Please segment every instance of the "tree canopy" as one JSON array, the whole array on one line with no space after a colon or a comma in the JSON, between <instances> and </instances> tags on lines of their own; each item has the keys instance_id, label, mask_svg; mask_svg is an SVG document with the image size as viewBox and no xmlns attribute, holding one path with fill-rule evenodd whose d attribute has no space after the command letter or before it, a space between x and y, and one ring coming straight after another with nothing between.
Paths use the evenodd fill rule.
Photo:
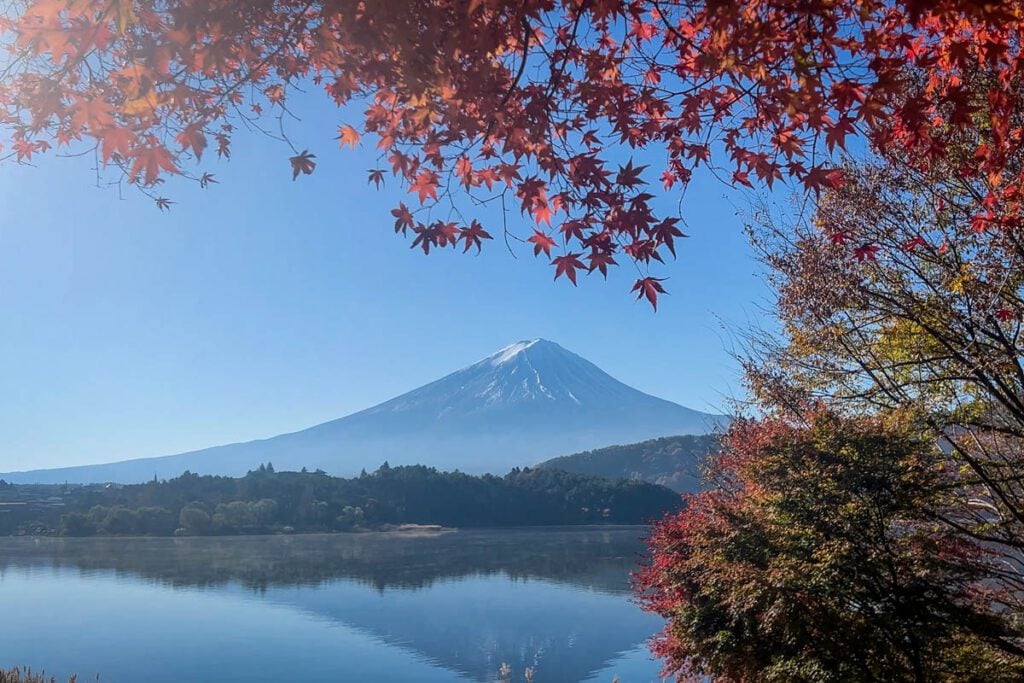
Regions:
<instances>
[{"instance_id":1,"label":"tree canopy","mask_svg":"<svg viewBox=\"0 0 1024 683\"><path fill-rule=\"evenodd\" d=\"M1023 138L1020 98L1022 3L975 0L831 0L827 2L686 0L287 0L15 0L0 21L0 43L9 50L0 85L0 120L6 155L27 163L53 147L95 152L98 162L149 193L162 209L170 206L159 183L178 174L205 186L216 181L205 165L211 152L230 157L232 136L240 126L262 130L289 145L292 178L315 172L317 155L287 123L290 98L297 89L316 86L345 111L337 133L340 146L356 146L369 133L381 155L368 180L378 185L393 175L412 196L393 210L395 228L426 253L438 247L480 248L496 229L480 222L476 208L489 203L516 206L532 225L522 234L501 225L551 260L556 279L607 269L625 257L641 267L634 291L655 306L663 281L647 267L675 252L682 216L657 215L647 181L653 174L668 189L686 185L695 170L705 166L736 186L790 180L813 193L843 182L831 155L857 133L877 148L898 146L921 168L947 157L951 139L965 130L982 130L960 171L979 182L984 204L965 229L1011 226L1021 213L1021 170L1008 160ZM656 169L623 157L643 147L659 153ZM880 245L852 235L853 248L872 254ZM980 94L966 85L984 81Z\"/></svg>"}]
</instances>

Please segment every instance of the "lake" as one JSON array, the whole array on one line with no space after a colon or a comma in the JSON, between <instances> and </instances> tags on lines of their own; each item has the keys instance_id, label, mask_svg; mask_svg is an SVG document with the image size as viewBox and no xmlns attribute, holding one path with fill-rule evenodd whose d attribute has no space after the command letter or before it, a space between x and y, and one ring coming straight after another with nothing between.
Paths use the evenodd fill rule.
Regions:
<instances>
[{"instance_id":1,"label":"lake","mask_svg":"<svg viewBox=\"0 0 1024 683\"><path fill-rule=\"evenodd\" d=\"M503 662L511 668L510 681L523 681L527 666L535 670L535 683L610 683L617 674L622 683L659 681L660 664L650 658L645 641L660 629L661 621L631 603L628 576L642 556L641 527L574 528L456 531L435 535L406 536L394 533L190 538L0 538L0 666L27 665L64 678L76 672L85 683L98 673L103 683L266 681L416 682L496 681Z\"/></svg>"}]
</instances>

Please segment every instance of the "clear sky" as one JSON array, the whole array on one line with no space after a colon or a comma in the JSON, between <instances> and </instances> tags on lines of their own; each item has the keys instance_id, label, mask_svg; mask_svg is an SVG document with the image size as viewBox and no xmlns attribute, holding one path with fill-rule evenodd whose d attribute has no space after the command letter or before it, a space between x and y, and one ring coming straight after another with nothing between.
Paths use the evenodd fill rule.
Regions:
<instances>
[{"instance_id":1,"label":"clear sky","mask_svg":"<svg viewBox=\"0 0 1024 683\"><path fill-rule=\"evenodd\" d=\"M339 112L314 110L303 125L293 125L293 137L318 155L317 172L292 183L284 145L261 137L239 137L231 161L205 163L221 183L204 192L173 180L162 191L177 202L167 214L133 189L97 188L92 158L41 157L36 168L0 163L0 471L89 463L172 453L292 431L357 411L458 369L516 340L543 337L557 342L640 390L698 409L717 410L740 389L737 367L729 355L733 332L758 316L766 295L736 212L746 199L711 178L697 178L684 200L689 239L680 244L678 260L660 269L670 292L656 313L628 293L636 271L622 266L605 282L597 275L581 278L579 288L552 279L553 270L522 244L513 244L514 257L499 239L487 244L481 257L446 251L426 257L392 232L389 210L407 196L392 183L379 192L366 184L366 169L377 165L369 138L364 149L338 151L333 136ZM679 196L664 192L662 207L671 214ZM511 227L528 236L529 222L516 216Z\"/></svg>"}]
</instances>

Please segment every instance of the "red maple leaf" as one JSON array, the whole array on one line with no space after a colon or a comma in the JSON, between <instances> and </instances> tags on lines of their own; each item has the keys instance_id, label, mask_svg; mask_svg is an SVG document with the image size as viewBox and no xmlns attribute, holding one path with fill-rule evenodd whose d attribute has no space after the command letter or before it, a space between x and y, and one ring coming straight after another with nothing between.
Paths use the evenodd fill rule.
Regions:
<instances>
[{"instance_id":1,"label":"red maple leaf","mask_svg":"<svg viewBox=\"0 0 1024 683\"><path fill-rule=\"evenodd\" d=\"M87 128L91 131L96 132L114 126L113 110L110 104L100 97L93 98L82 98L71 108L72 114L72 126L77 129Z\"/></svg>"},{"instance_id":2,"label":"red maple leaf","mask_svg":"<svg viewBox=\"0 0 1024 683\"><path fill-rule=\"evenodd\" d=\"M455 175L459 178L462 185L468 189L481 183L474 176L472 163L469 158L463 155L456 161L454 169Z\"/></svg>"},{"instance_id":3,"label":"red maple leaf","mask_svg":"<svg viewBox=\"0 0 1024 683\"><path fill-rule=\"evenodd\" d=\"M685 238L687 235L676 226L679 221L677 218L666 218L651 228L651 236L657 243L664 244L675 257L676 255L674 244L675 237Z\"/></svg>"},{"instance_id":4,"label":"red maple leaf","mask_svg":"<svg viewBox=\"0 0 1024 683\"><path fill-rule=\"evenodd\" d=\"M398 208L391 210L391 214L395 217L394 228L396 233L401 232L405 234L408 229L414 227L414 219L412 214L404 203L400 203Z\"/></svg>"},{"instance_id":5,"label":"red maple leaf","mask_svg":"<svg viewBox=\"0 0 1024 683\"><path fill-rule=\"evenodd\" d=\"M819 192L823 189L828 189L838 187L842 182L843 177L842 170L817 166L810 169L802 178L802 182L808 191Z\"/></svg>"},{"instance_id":6,"label":"red maple leaf","mask_svg":"<svg viewBox=\"0 0 1024 683\"><path fill-rule=\"evenodd\" d=\"M664 280L664 278L647 277L636 280L631 290L633 292L637 292L637 301L645 297L652 306L654 310L657 310L657 301L660 294L667 293L661 284Z\"/></svg>"},{"instance_id":7,"label":"red maple leaf","mask_svg":"<svg viewBox=\"0 0 1024 683\"><path fill-rule=\"evenodd\" d=\"M461 232L454 222L445 222L439 221L434 224L435 240L438 245L443 247L451 245L455 246Z\"/></svg>"},{"instance_id":8,"label":"red maple leaf","mask_svg":"<svg viewBox=\"0 0 1024 683\"><path fill-rule=\"evenodd\" d=\"M535 230L534 233L527 241L534 244L534 255L537 256L543 251L546 256L550 256L550 251L556 244L555 240L545 233Z\"/></svg>"},{"instance_id":9,"label":"red maple leaf","mask_svg":"<svg viewBox=\"0 0 1024 683\"><path fill-rule=\"evenodd\" d=\"M536 199L531 209L531 213L534 219L537 224L545 223L550 226L553 213L552 207L552 203L544 199Z\"/></svg>"},{"instance_id":10,"label":"red maple leaf","mask_svg":"<svg viewBox=\"0 0 1024 683\"><path fill-rule=\"evenodd\" d=\"M417 193L421 204L425 203L427 198L437 199L438 175L433 171L427 170L423 170L416 175L414 182L410 184L409 191Z\"/></svg>"},{"instance_id":11,"label":"red maple leaf","mask_svg":"<svg viewBox=\"0 0 1024 683\"><path fill-rule=\"evenodd\" d=\"M646 184L646 181L642 180L640 176L647 167L646 165L634 167L631 159L625 167L620 167L615 181L617 185L631 188L640 185Z\"/></svg>"},{"instance_id":12,"label":"red maple leaf","mask_svg":"<svg viewBox=\"0 0 1024 683\"><path fill-rule=\"evenodd\" d=\"M673 187L677 180L676 176L671 170L667 169L662 173L660 178L662 182L664 189L669 190Z\"/></svg>"},{"instance_id":13,"label":"red maple leaf","mask_svg":"<svg viewBox=\"0 0 1024 683\"><path fill-rule=\"evenodd\" d=\"M315 154L308 153L308 150L303 150L302 152L289 158L292 169L293 177L293 182L300 174L311 175L317 164L313 161Z\"/></svg>"},{"instance_id":14,"label":"red maple leaf","mask_svg":"<svg viewBox=\"0 0 1024 683\"><path fill-rule=\"evenodd\" d=\"M827 128L826 137L826 144L829 150L833 150L836 146L843 150L845 147L845 138L855 131L855 120L849 117L841 117L837 123L832 126Z\"/></svg>"},{"instance_id":15,"label":"red maple leaf","mask_svg":"<svg viewBox=\"0 0 1024 683\"><path fill-rule=\"evenodd\" d=\"M417 224L412 228L415 235L414 239L410 246L410 249L420 246L425 254L429 254L431 246L435 240L433 228L421 224Z\"/></svg>"},{"instance_id":16,"label":"red maple leaf","mask_svg":"<svg viewBox=\"0 0 1024 683\"><path fill-rule=\"evenodd\" d=\"M569 254L553 258L552 263L555 267L555 281L564 274L572 283L573 285L577 285L576 270L585 268L585 266L578 258L583 254L575 253L567 253Z\"/></svg>"},{"instance_id":17,"label":"red maple leaf","mask_svg":"<svg viewBox=\"0 0 1024 683\"><path fill-rule=\"evenodd\" d=\"M858 262L871 261L877 261L876 254L880 249L879 246L871 244L866 244L854 249L854 255Z\"/></svg>"},{"instance_id":18,"label":"red maple leaf","mask_svg":"<svg viewBox=\"0 0 1024 683\"><path fill-rule=\"evenodd\" d=\"M1017 317L1015 311L1005 307L1000 307L995 313L996 317L1002 322L1007 322Z\"/></svg>"},{"instance_id":19,"label":"red maple leaf","mask_svg":"<svg viewBox=\"0 0 1024 683\"><path fill-rule=\"evenodd\" d=\"M737 170L732 173L732 182L740 184L752 188L753 186L749 179L749 175L746 171Z\"/></svg>"},{"instance_id":20,"label":"red maple leaf","mask_svg":"<svg viewBox=\"0 0 1024 683\"><path fill-rule=\"evenodd\" d=\"M479 253L482 249L482 244L481 240L486 239L492 239L492 236L486 231L478 221L473 220L469 226L461 230L461 238L464 242L464 253L469 251L472 246L476 246Z\"/></svg>"},{"instance_id":21,"label":"red maple leaf","mask_svg":"<svg viewBox=\"0 0 1024 683\"><path fill-rule=\"evenodd\" d=\"M603 250L595 249L591 253L587 258L589 262L588 272L593 272L595 269L600 271L603 276L607 277L609 265L618 265L611 253Z\"/></svg>"},{"instance_id":22,"label":"red maple leaf","mask_svg":"<svg viewBox=\"0 0 1024 683\"><path fill-rule=\"evenodd\" d=\"M902 248L906 251L912 251L919 247L927 246L927 243L922 236L917 236L912 239L906 241L902 244Z\"/></svg>"},{"instance_id":23,"label":"red maple leaf","mask_svg":"<svg viewBox=\"0 0 1024 683\"><path fill-rule=\"evenodd\" d=\"M546 202L546 186L543 180L535 177L530 177L519 184L517 195L522 200L521 209L524 213L531 211L534 205L540 202Z\"/></svg>"}]
</instances>

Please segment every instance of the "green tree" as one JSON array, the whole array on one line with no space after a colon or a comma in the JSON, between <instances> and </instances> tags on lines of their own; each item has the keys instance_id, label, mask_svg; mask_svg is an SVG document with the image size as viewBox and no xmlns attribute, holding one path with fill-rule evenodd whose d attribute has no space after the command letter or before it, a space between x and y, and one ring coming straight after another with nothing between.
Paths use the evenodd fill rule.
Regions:
<instances>
[{"instance_id":1,"label":"green tree","mask_svg":"<svg viewBox=\"0 0 1024 683\"><path fill-rule=\"evenodd\" d=\"M253 530L257 523L251 507L246 501L234 501L217 505L212 518L213 529L218 533L226 534L239 533Z\"/></svg>"},{"instance_id":2,"label":"green tree","mask_svg":"<svg viewBox=\"0 0 1024 683\"><path fill-rule=\"evenodd\" d=\"M163 536L170 535L175 529L178 521L173 513L162 507L141 507L136 510L138 533L148 535Z\"/></svg>"},{"instance_id":3,"label":"green tree","mask_svg":"<svg viewBox=\"0 0 1024 683\"><path fill-rule=\"evenodd\" d=\"M88 515L78 512L72 512L61 516L61 521L59 531L60 535L65 536L78 537L91 536L96 533L96 527L91 520Z\"/></svg>"},{"instance_id":4,"label":"green tree","mask_svg":"<svg viewBox=\"0 0 1024 683\"><path fill-rule=\"evenodd\" d=\"M113 535L130 535L139 533L139 514L135 511L119 505L110 508L105 517L98 527L98 532Z\"/></svg>"},{"instance_id":5,"label":"green tree","mask_svg":"<svg viewBox=\"0 0 1024 683\"><path fill-rule=\"evenodd\" d=\"M347 505L342 509L342 513L335 518L334 528L341 531L349 531L363 524L364 520L364 510L360 507Z\"/></svg>"},{"instance_id":6,"label":"green tree","mask_svg":"<svg viewBox=\"0 0 1024 683\"><path fill-rule=\"evenodd\" d=\"M278 520L278 505L276 500L265 498L250 504L253 517L257 526L261 528L268 528L275 524ZM268 471L271 471L268 466Z\"/></svg>"},{"instance_id":7,"label":"green tree","mask_svg":"<svg viewBox=\"0 0 1024 683\"><path fill-rule=\"evenodd\" d=\"M212 523L210 515L205 507L200 503L194 502L186 505L180 510L179 517L179 527L184 530L187 535L205 535L210 531Z\"/></svg>"}]
</instances>

